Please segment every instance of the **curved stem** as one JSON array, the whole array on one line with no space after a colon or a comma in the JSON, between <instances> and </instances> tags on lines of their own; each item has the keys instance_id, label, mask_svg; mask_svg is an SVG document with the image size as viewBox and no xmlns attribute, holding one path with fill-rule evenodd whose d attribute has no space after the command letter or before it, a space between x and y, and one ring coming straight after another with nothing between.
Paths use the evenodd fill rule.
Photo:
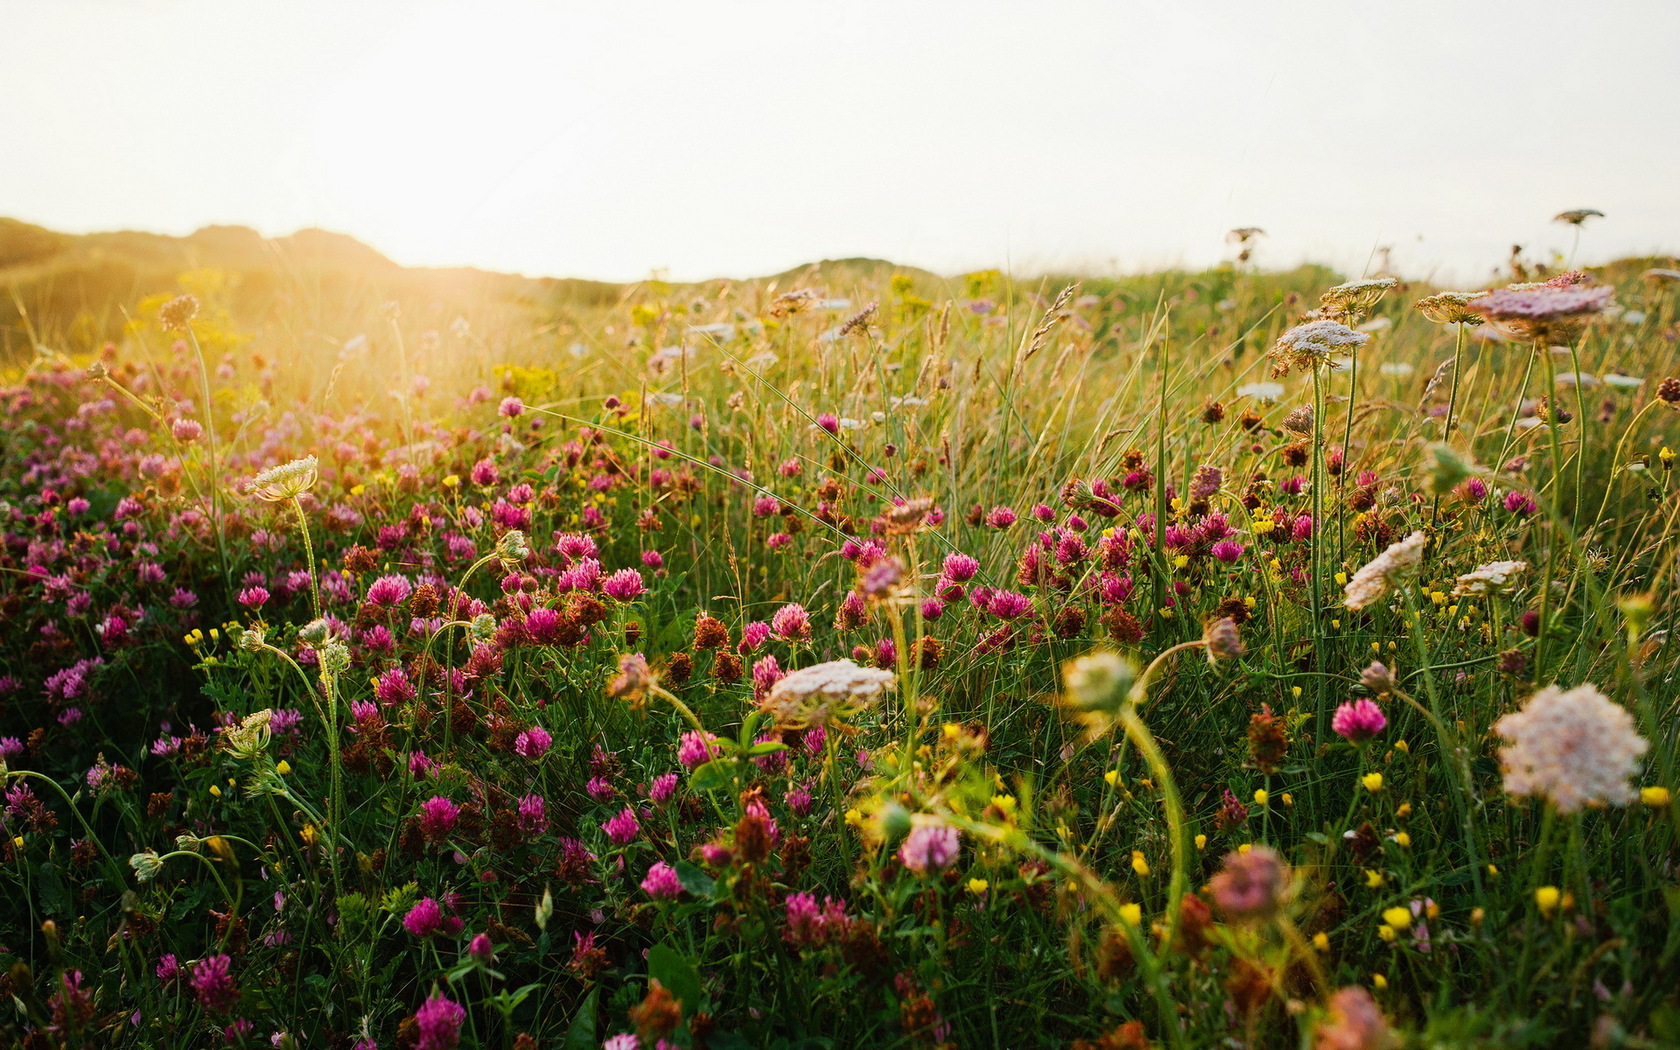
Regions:
<instances>
[{"instance_id":1,"label":"curved stem","mask_svg":"<svg viewBox=\"0 0 1680 1050\"><path fill-rule=\"evenodd\" d=\"M310 578L313 614L315 619L319 619L322 615L317 568L308 523L298 496L294 495L290 501L296 516L305 551Z\"/></svg>"}]
</instances>

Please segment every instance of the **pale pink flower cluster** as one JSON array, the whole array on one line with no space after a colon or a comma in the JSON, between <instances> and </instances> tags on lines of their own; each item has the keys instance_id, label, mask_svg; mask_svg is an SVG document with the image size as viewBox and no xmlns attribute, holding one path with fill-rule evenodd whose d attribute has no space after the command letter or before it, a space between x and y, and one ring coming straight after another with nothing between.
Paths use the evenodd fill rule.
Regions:
<instances>
[{"instance_id":1,"label":"pale pink flower cluster","mask_svg":"<svg viewBox=\"0 0 1680 1050\"><path fill-rule=\"evenodd\" d=\"M1551 685L1530 698L1521 711L1504 716L1493 727L1498 735L1511 743L1501 749L1505 791L1517 796L1542 796L1552 802L1560 814L1572 814L1587 806L1627 805L1638 797L1631 783L1650 744L1635 729L1631 714L1588 683L1567 691Z\"/></svg>"}]
</instances>

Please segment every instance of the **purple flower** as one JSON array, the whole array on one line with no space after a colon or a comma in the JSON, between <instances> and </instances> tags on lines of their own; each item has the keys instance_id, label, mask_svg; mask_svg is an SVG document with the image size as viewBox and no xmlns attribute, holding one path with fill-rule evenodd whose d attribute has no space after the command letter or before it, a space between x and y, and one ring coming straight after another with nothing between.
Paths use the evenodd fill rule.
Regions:
<instances>
[{"instance_id":1,"label":"purple flower","mask_svg":"<svg viewBox=\"0 0 1680 1050\"><path fill-rule=\"evenodd\" d=\"M498 408L498 415L508 418L516 418L524 412L525 407L521 399L516 396L510 396L503 399Z\"/></svg>"},{"instance_id":2,"label":"purple flower","mask_svg":"<svg viewBox=\"0 0 1680 1050\"><path fill-rule=\"evenodd\" d=\"M1504 508L1509 512L1520 517L1526 517L1535 513L1538 509L1536 501L1528 494L1516 491L1510 491L1505 497L1503 501Z\"/></svg>"},{"instance_id":3,"label":"purple flower","mask_svg":"<svg viewBox=\"0 0 1680 1050\"><path fill-rule=\"evenodd\" d=\"M1210 553L1218 560L1228 563L1234 563L1240 560L1245 550L1243 546L1230 540L1223 540L1213 545Z\"/></svg>"},{"instance_id":4,"label":"purple flower","mask_svg":"<svg viewBox=\"0 0 1680 1050\"><path fill-rule=\"evenodd\" d=\"M369 587L367 595L367 603L382 608L390 608L407 600L412 592L412 585L406 577L399 575L388 575L375 580Z\"/></svg>"},{"instance_id":5,"label":"purple flower","mask_svg":"<svg viewBox=\"0 0 1680 1050\"><path fill-rule=\"evenodd\" d=\"M610 597L621 602L629 602L644 594L646 590L641 573L633 568L625 568L611 574L602 582L602 589Z\"/></svg>"},{"instance_id":6,"label":"purple flower","mask_svg":"<svg viewBox=\"0 0 1680 1050\"><path fill-rule=\"evenodd\" d=\"M551 734L540 726L534 726L518 734L515 743L515 750L518 755L525 758L538 758L547 752L552 742Z\"/></svg>"},{"instance_id":7,"label":"purple flower","mask_svg":"<svg viewBox=\"0 0 1680 1050\"><path fill-rule=\"evenodd\" d=\"M1017 519L1016 511L1008 507L999 505L993 508L987 513L984 520L987 526L997 529L1006 529L1013 525Z\"/></svg>"},{"instance_id":8,"label":"purple flower","mask_svg":"<svg viewBox=\"0 0 1680 1050\"><path fill-rule=\"evenodd\" d=\"M222 1012L233 1007L240 995L231 972L231 958L226 954L219 954L201 959L193 966L189 983L203 1009L210 1012Z\"/></svg>"},{"instance_id":9,"label":"purple flower","mask_svg":"<svg viewBox=\"0 0 1680 1050\"><path fill-rule=\"evenodd\" d=\"M546 801L541 794L528 794L518 799L517 824L522 833L528 835L539 833L547 828Z\"/></svg>"},{"instance_id":10,"label":"purple flower","mask_svg":"<svg viewBox=\"0 0 1680 1050\"><path fill-rule=\"evenodd\" d=\"M598 802L606 802L617 796L617 790L607 778L602 776L595 776L590 778L586 784L586 790L592 799Z\"/></svg>"},{"instance_id":11,"label":"purple flower","mask_svg":"<svg viewBox=\"0 0 1680 1050\"><path fill-rule=\"evenodd\" d=\"M415 1017L418 1036L415 1046L417 1050L455 1050L459 1042L459 1030L466 1013L464 1007L435 992L417 1011Z\"/></svg>"},{"instance_id":12,"label":"purple flower","mask_svg":"<svg viewBox=\"0 0 1680 1050\"><path fill-rule=\"evenodd\" d=\"M680 738L677 756L679 761L684 767L692 770L716 757L721 751L720 746L714 743L715 737L707 733L708 739L703 739L698 732L691 731L683 734Z\"/></svg>"},{"instance_id":13,"label":"purple flower","mask_svg":"<svg viewBox=\"0 0 1680 1050\"><path fill-rule=\"evenodd\" d=\"M682 893L683 888L675 869L665 862L657 862L650 869L647 875L641 883L641 888L651 897L657 900L674 900Z\"/></svg>"},{"instance_id":14,"label":"purple flower","mask_svg":"<svg viewBox=\"0 0 1680 1050\"><path fill-rule=\"evenodd\" d=\"M654 779L648 789L648 795L651 800L657 803L663 803L669 800L673 795L679 779L677 773L666 773Z\"/></svg>"},{"instance_id":15,"label":"purple flower","mask_svg":"<svg viewBox=\"0 0 1680 1050\"><path fill-rule=\"evenodd\" d=\"M929 823L916 825L906 838L899 851L900 860L906 868L918 874L924 874L931 870L936 872L946 869L956 860L959 850L959 834L957 829L946 825Z\"/></svg>"},{"instance_id":16,"label":"purple flower","mask_svg":"<svg viewBox=\"0 0 1680 1050\"><path fill-rule=\"evenodd\" d=\"M811 629L808 613L801 604L788 604L777 610L770 622L771 631L779 638L789 641L807 640L811 637Z\"/></svg>"},{"instance_id":17,"label":"purple flower","mask_svg":"<svg viewBox=\"0 0 1680 1050\"><path fill-rule=\"evenodd\" d=\"M985 608L993 615L1004 620L1013 620L1032 612L1032 600L1024 595L1009 591L994 591L990 595Z\"/></svg>"},{"instance_id":18,"label":"purple flower","mask_svg":"<svg viewBox=\"0 0 1680 1050\"><path fill-rule=\"evenodd\" d=\"M968 555L960 553L952 553L945 558L943 564L943 574L947 579L958 583L965 582L973 578L978 572L980 567L978 560Z\"/></svg>"},{"instance_id":19,"label":"purple flower","mask_svg":"<svg viewBox=\"0 0 1680 1050\"><path fill-rule=\"evenodd\" d=\"M434 796L421 805L420 828L422 833L429 842L439 843L453 831L460 813L460 807L447 798L440 796Z\"/></svg>"},{"instance_id":20,"label":"purple flower","mask_svg":"<svg viewBox=\"0 0 1680 1050\"><path fill-rule=\"evenodd\" d=\"M756 650L771 636L771 625L762 621L751 621L743 629L740 650L744 653Z\"/></svg>"},{"instance_id":21,"label":"purple flower","mask_svg":"<svg viewBox=\"0 0 1680 1050\"><path fill-rule=\"evenodd\" d=\"M1370 699L1361 698L1340 705L1332 717L1332 729L1339 735L1355 744L1362 744L1380 733L1387 726L1387 719L1380 707Z\"/></svg>"},{"instance_id":22,"label":"purple flower","mask_svg":"<svg viewBox=\"0 0 1680 1050\"><path fill-rule=\"evenodd\" d=\"M839 433L840 425L838 418L832 413L823 413L816 419L816 425L832 435L836 435Z\"/></svg>"},{"instance_id":23,"label":"purple flower","mask_svg":"<svg viewBox=\"0 0 1680 1050\"><path fill-rule=\"evenodd\" d=\"M603 828L614 845L626 845L635 839L639 833L640 827L633 807L626 806L621 812L604 823Z\"/></svg>"},{"instance_id":24,"label":"purple flower","mask_svg":"<svg viewBox=\"0 0 1680 1050\"><path fill-rule=\"evenodd\" d=\"M481 932L475 935L469 942L467 953L470 958L481 965L489 965L494 962L494 951L493 946L487 934Z\"/></svg>"},{"instance_id":25,"label":"purple flower","mask_svg":"<svg viewBox=\"0 0 1680 1050\"><path fill-rule=\"evenodd\" d=\"M459 918L444 915L440 906L434 898L426 897L417 902L405 916L402 922L405 929L416 938L426 939L440 934L452 936L460 931L463 924Z\"/></svg>"},{"instance_id":26,"label":"purple flower","mask_svg":"<svg viewBox=\"0 0 1680 1050\"><path fill-rule=\"evenodd\" d=\"M158 980L165 985L170 985L181 979L183 972L177 956L171 953L161 957L155 969L155 974Z\"/></svg>"},{"instance_id":27,"label":"purple flower","mask_svg":"<svg viewBox=\"0 0 1680 1050\"><path fill-rule=\"evenodd\" d=\"M270 599L270 592L262 586L252 586L241 590L237 597L238 603L254 610L260 610Z\"/></svg>"}]
</instances>

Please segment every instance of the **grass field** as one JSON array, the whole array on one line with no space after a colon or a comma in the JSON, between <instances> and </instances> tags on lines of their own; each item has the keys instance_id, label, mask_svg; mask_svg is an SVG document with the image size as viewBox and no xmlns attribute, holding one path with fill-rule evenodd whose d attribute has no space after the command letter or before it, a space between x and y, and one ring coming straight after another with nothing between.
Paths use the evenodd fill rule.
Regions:
<instances>
[{"instance_id":1,"label":"grass field","mask_svg":"<svg viewBox=\"0 0 1680 1050\"><path fill-rule=\"evenodd\" d=\"M0 388L0 775L4 780L0 1032L22 1047L140 1046L701 1048L1004 1047L1656 1047L1680 1045L1680 903L1675 616L1680 273L1658 258L1578 273L1525 272L1483 299L1305 267L1022 282L992 271L949 280L864 262L826 264L760 281L592 288L588 296L473 297L433 281L383 303L380 278L352 295L282 273L251 295L237 272L190 270L171 289L57 330L20 300L18 356Z\"/></svg>"}]
</instances>

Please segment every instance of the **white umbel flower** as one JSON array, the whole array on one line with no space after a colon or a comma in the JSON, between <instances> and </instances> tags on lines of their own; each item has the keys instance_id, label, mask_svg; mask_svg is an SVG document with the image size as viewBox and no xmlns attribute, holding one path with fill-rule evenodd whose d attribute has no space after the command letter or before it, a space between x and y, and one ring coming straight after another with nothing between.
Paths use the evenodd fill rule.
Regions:
<instances>
[{"instance_id":1,"label":"white umbel flower","mask_svg":"<svg viewBox=\"0 0 1680 1050\"><path fill-rule=\"evenodd\" d=\"M826 724L836 719L846 717L865 707L883 690L894 685L895 676L889 672L860 666L848 658L823 663L792 671L776 682L759 706L773 718L779 727L794 729Z\"/></svg>"},{"instance_id":2,"label":"white umbel flower","mask_svg":"<svg viewBox=\"0 0 1680 1050\"><path fill-rule=\"evenodd\" d=\"M1345 586L1345 607L1354 610L1361 610L1375 603L1387 594L1400 575L1416 568L1421 562L1426 537L1422 531L1415 531L1407 537L1393 544L1369 563L1357 571Z\"/></svg>"},{"instance_id":3,"label":"white umbel flower","mask_svg":"<svg viewBox=\"0 0 1680 1050\"><path fill-rule=\"evenodd\" d=\"M1650 744L1636 731L1631 714L1588 683L1567 691L1552 685L1532 696L1521 711L1504 716L1493 727L1498 735L1512 743L1500 750L1505 790L1512 795L1544 797L1553 803L1560 814L1572 814L1587 806L1628 805L1639 796L1631 783Z\"/></svg>"},{"instance_id":4,"label":"white umbel flower","mask_svg":"<svg viewBox=\"0 0 1680 1050\"><path fill-rule=\"evenodd\" d=\"M264 470L253 478L250 484L251 494L257 498L269 502L280 502L291 499L312 488L318 480L318 460L312 455Z\"/></svg>"},{"instance_id":5,"label":"white umbel flower","mask_svg":"<svg viewBox=\"0 0 1680 1050\"><path fill-rule=\"evenodd\" d=\"M1471 572L1458 576L1453 593L1455 597L1467 595L1481 595L1501 592L1508 588L1513 578L1529 569L1526 561L1498 561L1481 566Z\"/></svg>"}]
</instances>

